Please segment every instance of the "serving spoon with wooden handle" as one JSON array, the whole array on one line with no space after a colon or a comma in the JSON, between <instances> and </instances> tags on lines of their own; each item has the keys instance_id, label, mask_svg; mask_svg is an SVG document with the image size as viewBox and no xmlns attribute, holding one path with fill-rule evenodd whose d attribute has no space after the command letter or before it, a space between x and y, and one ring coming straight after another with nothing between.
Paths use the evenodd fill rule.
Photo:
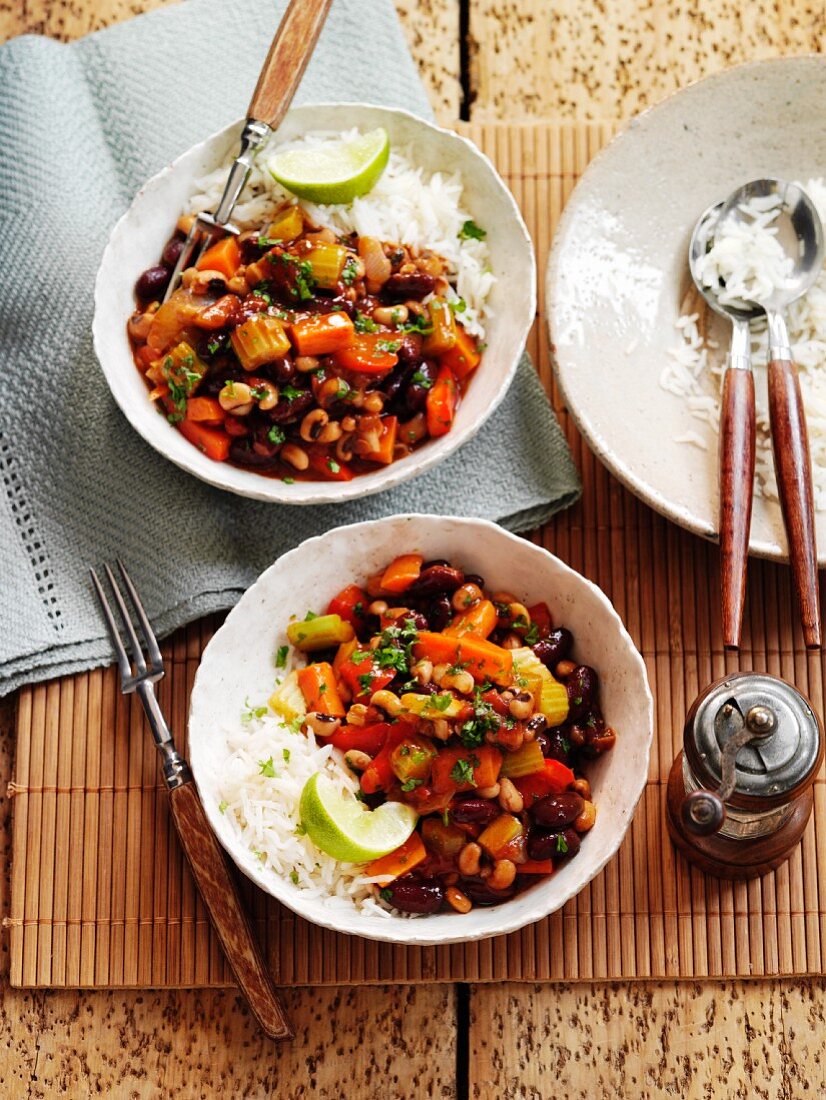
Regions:
<instances>
[{"instance_id":1,"label":"serving spoon with wooden handle","mask_svg":"<svg viewBox=\"0 0 826 1100\"><path fill-rule=\"evenodd\" d=\"M240 150L231 167L222 197L214 213L199 213L191 227L172 274L164 298L165 302L180 284L182 272L195 264L205 247L217 238L229 234L237 235L239 231L230 219L252 169L255 153L281 122L296 92L325 22L332 0L291 0L275 35L252 96L240 140Z\"/></svg>"}]
</instances>

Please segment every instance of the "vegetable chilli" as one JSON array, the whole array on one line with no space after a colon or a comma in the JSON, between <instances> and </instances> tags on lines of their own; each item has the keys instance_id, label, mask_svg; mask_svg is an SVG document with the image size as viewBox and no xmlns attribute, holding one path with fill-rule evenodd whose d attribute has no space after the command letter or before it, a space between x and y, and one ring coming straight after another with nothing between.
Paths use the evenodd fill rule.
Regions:
<instances>
[{"instance_id":1,"label":"vegetable chilli","mask_svg":"<svg viewBox=\"0 0 826 1100\"><path fill-rule=\"evenodd\" d=\"M614 746L616 735L601 714L597 672L571 658L575 639L565 627L555 624L545 602L526 607L513 592L486 590L485 581L445 560L424 561L421 555L406 552L361 586L349 584L323 609L288 624L288 641L310 661L288 675L269 701L274 710L340 750L347 767L359 778L361 799L371 810L390 800L406 803L417 812L416 827L402 846L364 866L384 904L414 915L454 910L460 913L502 902L576 857L597 813L586 772L590 761Z\"/></svg>"}]
</instances>

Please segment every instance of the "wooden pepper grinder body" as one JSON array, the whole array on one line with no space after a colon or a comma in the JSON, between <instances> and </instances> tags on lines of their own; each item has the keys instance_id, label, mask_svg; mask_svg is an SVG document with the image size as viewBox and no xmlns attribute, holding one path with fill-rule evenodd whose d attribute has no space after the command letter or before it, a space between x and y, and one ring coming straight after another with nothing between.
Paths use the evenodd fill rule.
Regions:
<instances>
[{"instance_id":1,"label":"wooden pepper grinder body","mask_svg":"<svg viewBox=\"0 0 826 1100\"><path fill-rule=\"evenodd\" d=\"M807 699L791 684L769 675L741 672L714 682L692 705L684 727L684 749L675 760L670 773L667 792L667 824L672 840L687 858L705 872L722 878L741 879L756 877L776 868L788 859L803 834L813 807L813 782L824 758L823 726Z\"/></svg>"}]
</instances>

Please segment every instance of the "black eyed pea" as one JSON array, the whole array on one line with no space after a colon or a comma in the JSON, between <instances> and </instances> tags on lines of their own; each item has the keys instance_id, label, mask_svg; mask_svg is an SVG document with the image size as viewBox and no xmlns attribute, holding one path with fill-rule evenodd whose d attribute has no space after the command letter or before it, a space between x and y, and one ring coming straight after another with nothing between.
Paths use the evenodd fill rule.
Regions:
<instances>
[{"instance_id":1,"label":"black eyed pea","mask_svg":"<svg viewBox=\"0 0 826 1100\"><path fill-rule=\"evenodd\" d=\"M145 312L137 312L131 316L127 326L129 334L134 340L141 342L145 341L148 335L154 316L154 312L147 311Z\"/></svg>"},{"instance_id":2,"label":"black eyed pea","mask_svg":"<svg viewBox=\"0 0 826 1100\"><path fill-rule=\"evenodd\" d=\"M577 778L571 785L571 789L577 793L587 802L591 801L591 797L592 797L590 784L588 780L584 778Z\"/></svg>"},{"instance_id":3,"label":"black eyed pea","mask_svg":"<svg viewBox=\"0 0 826 1100\"><path fill-rule=\"evenodd\" d=\"M566 659L557 663L555 670L556 676L561 679L565 679L573 673L576 667L575 662Z\"/></svg>"},{"instance_id":4,"label":"black eyed pea","mask_svg":"<svg viewBox=\"0 0 826 1100\"><path fill-rule=\"evenodd\" d=\"M509 701L508 706L510 713L514 718L522 720L528 719L532 715L534 708L534 703L533 696L528 691L520 691Z\"/></svg>"},{"instance_id":5,"label":"black eyed pea","mask_svg":"<svg viewBox=\"0 0 826 1100\"><path fill-rule=\"evenodd\" d=\"M492 800L498 798L501 788L501 783L498 782L490 786L482 788L476 788L474 793L481 798Z\"/></svg>"},{"instance_id":6,"label":"black eyed pea","mask_svg":"<svg viewBox=\"0 0 826 1100\"><path fill-rule=\"evenodd\" d=\"M288 463L296 469L300 471L307 470L309 463L309 458L304 449L293 443L287 443L281 448L280 455L281 459Z\"/></svg>"},{"instance_id":7,"label":"black eyed pea","mask_svg":"<svg viewBox=\"0 0 826 1100\"><path fill-rule=\"evenodd\" d=\"M316 396L319 405L325 410L341 399L349 392L349 387L346 382L336 377L331 377L322 382L317 391Z\"/></svg>"},{"instance_id":8,"label":"black eyed pea","mask_svg":"<svg viewBox=\"0 0 826 1100\"><path fill-rule=\"evenodd\" d=\"M319 365L319 359L314 356L299 356L294 359L294 364L297 370L301 373L310 373L318 369Z\"/></svg>"},{"instance_id":9,"label":"black eyed pea","mask_svg":"<svg viewBox=\"0 0 826 1100\"><path fill-rule=\"evenodd\" d=\"M407 321L409 314L408 309L402 305L388 307L386 306L380 306L374 309L372 315L376 323L387 326L394 326L403 324Z\"/></svg>"},{"instance_id":10,"label":"black eyed pea","mask_svg":"<svg viewBox=\"0 0 826 1100\"><path fill-rule=\"evenodd\" d=\"M362 772L368 767L372 760L368 754L360 750L352 749L346 752L344 758L347 766L356 771Z\"/></svg>"},{"instance_id":11,"label":"black eyed pea","mask_svg":"<svg viewBox=\"0 0 826 1100\"><path fill-rule=\"evenodd\" d=\"M403 709L400 699L393 692L383 689L373 694L370 701L372 705L380 708L392 717L399 715Z\"/></svg>"},{"instance_id":12,"label":"black eyed pea","mask_svg":"<svg viewBox=\"0 0 826 1100\"><path fill-rule=\"evenodd\" d=\"M501 778L499 785L498 799L500 805L504 811L514 814L518 814L522 812L524 808L524 800L522 795L510 779L506 778Z\"/></svg>"},{"instance_id":13,"label":"black eyed pea","mask_svg":"<svg viewBox=\"0 0 826 1100\"><path fill-rule=\"evenodd\" d=\"M461 694L468 695L474 691L475 683L473 676L465 670L449 671L443 674L440 682L441 686L455 690Z\"/></svg>"},{"instance_id":14,"label":"black eyed pea","mask_svg":"<svg viewBox=\"0 0 826 1100\"><path fill-rule=\"evenodd\" d=\"M331 715L324 714L317 712L309 712L306 716L304 724L317 735L328 737L335 733L338 729L340 725L340 719Z\"/></svg>"},{"instance_id":15,"label":"black eyed pea","mask_svg":"<svg viewBox=\"0 0 826 1100\"><path fill-rule=\"evenodd\" d=\"M501 642L502 647L506 649L515 649L522 648L524 644L522 637L518 634L514 632L509 632Z\"/></svg>"},{"instance_id":16,"label":"black eyed pea","mask_svg":"<svg viewBox=\"0 0 826 1100\"><path fill-rule=\"evenodd\" d=\"M461 874L467 877L471 877L479 874L480 862L482 851L480 846L474 842L470 842L464 846L459 854L457 862L458 867Z\"/></svg>"},{"instance_id":17,"label":"black eyed pea","mask_svg":"<svg viewBox=\"0 0 826 1100\"><path fill-rule=\"evenodd\" d=\"M432 721L432 733L435 738L442 741L447 741L451 735L451 729L449 724L446 719L439 718Z\"/></svg>"},{"instance_id":18,"label":"black eyed pea","mask_svg":"<svg viewBox=\"0 0 826 1100\"><path fill-rule=\"evenodd\" d=\"M527 631L531 624L530 614L524 605L516 601L509 603L507 610L509 622L516 628L523 631Z\"/></svg>"},{"instance_id":19,"label":"black eyed pea","mask_svg":"<svg viewBox=\"0 0 826 1100\"><path fill-rule=\"evenodd\" d=\"M472 902L467 896L455 886L452 885L447 887L445 894L446 899L453 909L458 912L464 914L468 913L472 908Z\"/></svg>"},{"instance_id":20,"label":"black eyed pea","mask_svg":"<svg viewBox=\"0 0 826 1100\"><path fill-rule=\"evenodd\" d=\"M219 404L223 410L235 416L247 416L252 409L254 402L251 386L243 382L228 381L221 390L218 396Z\"/></svg>"},{"instance_id":21,"label":"black eyed pea","mask_svg":"<svg viewBox=\"0 0 826 1100\"><path fill-rule=\"evenodd\" d=\"M372 415L378 414L382 412L384 405L384 398L378 391L371 391L365 394L362 407L365 412Z\"/></svg>"},{"instance_id":22,"label":"black eyed pea","mask_svg":"<svg viewBox=\"0 0 826 1100\"><path fill-rule=\"evenodd\" d=\"M596 808L593 802L586 800L584 801L582 811L574 821L573 826L576 831L580 833L587 832L594 826L596 817Z\"/></svg>"},{"instance_id":23,"label":"black eyed pea","mask_svg":"<svg viewBox=\"0 0 826 1100\"><path fill-rule=\"evenodd\" d=\"M425 685L429 684L432 679L434 669L431 661L424 659L414 664L411 670L412 675L420 684Z\"/></svg>"},{"instance_id":24,"label":"black eyed pea","mask_svg":"<svg viewBox=\"0 0 826 1100\"><path fill-rule=\"evenodd\" d=\"M482 591L476 584L466 582L459 587L454 593L452 599L452 604L455 610L461 612L466 610L481 600L483 595Z\"/></svg>"},{"instance_id":25,"label":"black eyed pea","mask_svg":"<svg viewBox=\"0 0 826 1100\"><path fill-rule=\"evenodd\" d=\"M321 434L330 421L328 415L324 410L316 407L306 414L302 420L299 433L302 439L307 442L318 442Z\"/></svg>"},{"instance_id":26,"label":"black eyed pea","mask_svg":"<svg viewBox=\"0 0 826 1100\"><path fill-rule=\"evenodd\" d=\"M220 282L224 287L226 284L226 277L221 271L205 269L207 270L188 269L195 271L189 280L188 287L194 295L200 295L207 294L210 290L213 283Z\"/></svg>"},{"instance_id":27,"label":"black eyed pea","mask_svg":"<svg viewBox=\"0 0 826 1100\"><path fill-rule=\"evenodd\" d=\"M432 667L432 681L441 686L443 678L448 674L450 667L447 663L439 663Z\"/></svg>"},{"instance_id":28,"label":"black eyed pea","mask_svg":"<svg viewBox=\"0 0 826 1100\"><path fill-rule=\"evenodd\" d=\"M346 716L348 724L356 726L365 726L369 709L363 704L356 703L351 706L348 711Z\"/></svg>"},{"instance_id":29,"label":"black eyed pea","mask_svg":"<svg viewBox=\"0 0 826 1100\"><path fill-rule=\"evenodd\" d=\"M388 610L388 605L386 601L382 600L374 600L368 607L369 614L379 617L386 614Z\"/></svg>"},{"instance_id":30,"label":"black eyed pea","mask_svg":"<svg viewBox=\"0 0 826 1100\"><path fill-rule=\"evenodd\" d=\"M510 859L499 859L494 862L492 872L487 881L488 886L492 889L506 889L513 883L516 875L516 866Z\"/></svg>"},{"instance_id":31,"label":"black eyed pea","mask_svg":"<svg viewBox=\"0 0 826 1100\"><path fill-rule=\"evenodd\" d=\"M262 411L268 411L276 406L279 400L279 393L278 388L268 381L256 379L251 387L251 395Z\"/></svg>"}]
</instances>

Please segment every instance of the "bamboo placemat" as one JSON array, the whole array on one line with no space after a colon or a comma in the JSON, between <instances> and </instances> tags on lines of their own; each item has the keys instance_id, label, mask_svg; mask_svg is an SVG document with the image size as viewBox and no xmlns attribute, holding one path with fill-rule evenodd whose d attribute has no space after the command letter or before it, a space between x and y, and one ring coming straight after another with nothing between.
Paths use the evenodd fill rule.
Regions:
<instances>
[{"instance_id":1,"label":"bamboo placemat","mask_svg":"<svg viewBox=\"0 0 826 1100\"><path fill-rule=\"evenodd\" d=\"M737 667L768 671L794 681L823 713L823 659L805 651L794 614L787 569L756 560L750 564L747 618L740 666L724 653L719 632L717 549L671 525L626 492L587 451L562 408L559 409L586 487L582 499L535 538L600 585L613 601L645 658L656 700L657 733L646 792L619 855L593 883L556 915L505 938L443 948L400 948L322 931L300 919L245 882L250 907L279 984L592 979L800 974L821 971L826 951L826 843L816 837L826 820L826 789L822 776L815 783L815 815L791 862L760 880L735 885L705 877L676 856L666 832L663 813L667 773L680 744L685 710L703 685ZM228 984L230 976L169 826L155 754L138 705L119 696L113 668L22 690L19 700L10 917L11 983L18 986L202 986ZM566 198L589 160L611 136L610 124L467 125L463 130L493 157L519 202L536 243L541 281L551 236ZM209 619L181 631L164 646L169 673L161 685L161 703L178 738L185 731L187 702L200 653L219 619ZM528 345L546 386L551 387L547 336L540 320Z\"/></svg>"}]
</instances>

